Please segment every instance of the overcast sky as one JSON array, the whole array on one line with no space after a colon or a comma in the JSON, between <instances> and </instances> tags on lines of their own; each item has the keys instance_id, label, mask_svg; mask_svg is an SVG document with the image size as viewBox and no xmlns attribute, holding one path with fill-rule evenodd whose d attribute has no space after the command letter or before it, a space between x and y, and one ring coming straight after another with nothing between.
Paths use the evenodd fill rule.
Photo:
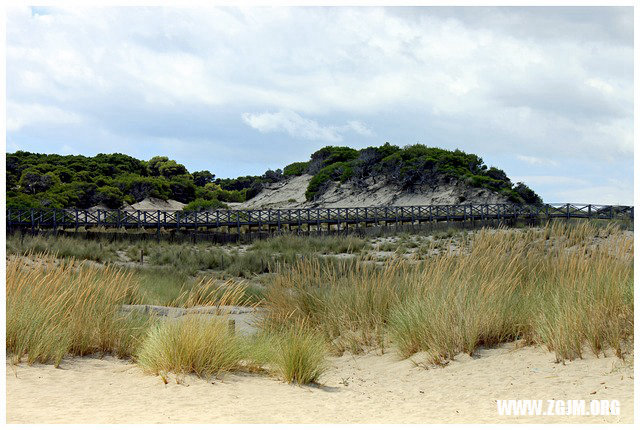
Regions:
<instances>
[{"instance_id":1,"label":"overcast sky","mask_svg":"<svg viewBox=\"0 0 640 430\"><path fill-rule=\"evenodd\" d=\"M400 146L417 143L476 153L488 164L503 168L514 181L523 180L549 202L633 203L633 8L592 8L283 8L232 9L110 8L74 9L28 8L7 11L7 151L24 150L36 152L92 155L119 151L143 159L165 154L193 170L208 169L221 178L259 173L308 158L312 152L325 145L345 145L358 148L390 142Z\"/></svg>"}]
</instances>

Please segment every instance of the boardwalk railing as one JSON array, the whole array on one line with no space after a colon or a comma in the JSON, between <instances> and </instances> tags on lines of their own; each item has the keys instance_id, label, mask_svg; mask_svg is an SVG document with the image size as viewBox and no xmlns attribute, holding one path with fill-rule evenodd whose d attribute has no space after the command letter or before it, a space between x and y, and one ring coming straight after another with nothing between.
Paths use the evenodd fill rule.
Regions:
<instances>
[{"instance_id":1,"label":"boardwalk railing","mask_svg":"<svg viewBox=\"0 0 640 430\"><path fill-rule=\"evenodd\" d=\"M541 220L558 218L607 219L618 219L633 220L633 206L621 206L565 203L538 205L487 204L367 207L233 210L198 211L151 211L71 209L7 209L7 228L11 230L18 228L44 229L105 227L122 229L139 228L163 230L172 229L211 229L223 227L240 229L247 225L249 231L279 231L285 228L316 230L337 226L337 231L355 224L378 225L451 221L501 220Z\"/></svg>"}]
</instances>

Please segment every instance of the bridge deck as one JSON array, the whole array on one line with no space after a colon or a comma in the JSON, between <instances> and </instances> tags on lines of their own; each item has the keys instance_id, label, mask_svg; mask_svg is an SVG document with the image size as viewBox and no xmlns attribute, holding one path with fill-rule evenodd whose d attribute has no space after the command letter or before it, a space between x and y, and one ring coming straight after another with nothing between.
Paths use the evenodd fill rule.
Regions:
<instances>
[{"instance_id":1,"label":"bridge deck","mask_svg":"<svg viewBox=\"0 0 640 430\"><path fill-rule=\"evenodd\" d=\"M33 229L94 227L121 228L191 229L250 226L260 229L280 229L290 226L323 228L323 226L356 224L377 225L392 223L417 223L441 221L493 220L573 218L594 219L633 219L633 206L566 204L526 205L504 204L483 204L375 207L227 210L189 212L185 211L142 211L72 209L7 209L7 229L31 227Z\"/></svg>"}]
</instances>

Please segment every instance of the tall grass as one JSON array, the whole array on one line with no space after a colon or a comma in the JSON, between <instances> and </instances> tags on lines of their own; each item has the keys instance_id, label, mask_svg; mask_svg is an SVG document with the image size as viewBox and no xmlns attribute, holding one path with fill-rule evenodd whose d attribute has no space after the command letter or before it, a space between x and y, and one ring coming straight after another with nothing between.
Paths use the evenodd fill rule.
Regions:
<instances>
[{"instance_id":1,"label":"tall grass","mask_svg":"<svg viewBox=\"0 0 640 430\"><path fill-rule=\"evenodd\" d=\"M135 302L135 293L132 287L130 276L111 267L100 268L78 264L74 261L59 262L44 254L26 258L14 258L7 261L6 295L7 299L6 333L7 351L12 357L12 362L19 362L25 355L28 362L52 362L57 366L66 354L81 355L96 353L104 354L111 353L120 356L131 356L147 326L146 318L134 315L124 316L120 311L120 306L126 302Z\"/></svg>"},{"instance_id":2,"label":"tall grass","mask_svg":"<svg viewBox=\"0 0 640 430\"><path fill-rule=\"evenodd\" d=\"M168 373L182 374L194 373L202 377L216 376L222 372L242 369L255 371L268 367L276 369L275 374L287 381L303 384L316 381L324 370L324 339L303 328L282 331L244 340L228 329L228 313L231 306L247 305L246 283L229 280L221 283L211 278L202 278L190 288L185 290L171 303L186 307L215 306L220 310L216 316L195 314L175 319L151 319L140 314L123 312L122 304L139 303L135 273L116 269L110 266L104 267L79 263L73 260L61 261L45 254L9 258L7 265L6 294L7 298L6 341L8 355L15 364L25 357L29 364L36 362L58 365L66 355L108 354L134 358L143 369L161 375L166 382Z\"/></svg>"},{"instance_id":3,"label":"tall grass","mask_svg":"<svg viewBox=\"0 0 640 430\"><path fill-rule=\"evenodd\" d=\"M258 333L245 341L245 365L248 370L267 370L287 382L301 384L317 383L320 378L327 368L326 358L327 354L326 342L322 335L309 327L303 320L280 330L266 330Z\"/></svg>"},{"instance_id":4,"label":"tall grass","mask_svg":"<svg viewBox=\"0 0 640 430\"><path fill-rule=\"evenodd\" d=\"M60 258L72 258L78 260L90 260L104 263L111 262L117 259L116 250L118 249L117 244L111 243L105 240L94 240L92 241L62 236L53 237L51 236L37 236L15 234L7 236L7 254L33 254L46 253L51 255L55 255Z\"/></svg>"},{"instance_id":5,"label":"tall grass","mask_svg":"<svg viewBox=\"0 0 640 430\"><path fill-rule=\"evenodd\" d=\"M365 261L344 262L342 266L323 266L314 261L299 261L288 271L277 274L267 291L266 304L269 312L265 325L269 327L284 327L301 320L307 321L333 343L335 351L381 346L391 339L405 358L418 351L426 351L434 363L445 363L460 352L472 354L479 346L491 346L504 341L519 339L545 345L555 352L559 361L580 357L585 346L597 354L612 347L620 357L624 354L624 343L633 333L633 239L614 226L598 226L592 223L565 224L553 223L541 229L513 230L481 230L459 248L452 248L419 262L396 259L389 260L381 267Z\"/></svg>"}]
</instances>

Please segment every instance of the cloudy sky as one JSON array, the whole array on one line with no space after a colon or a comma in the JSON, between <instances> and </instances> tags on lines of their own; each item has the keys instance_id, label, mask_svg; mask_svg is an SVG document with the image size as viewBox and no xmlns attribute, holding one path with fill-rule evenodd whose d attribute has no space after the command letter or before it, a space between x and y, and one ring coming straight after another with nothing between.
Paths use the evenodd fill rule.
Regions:
<instances>
[{"instance_id":1,"label":"cloudy sky","mask_svg":"<svg viewBox=\"0 0 640 430\"><path fill-rule=\"evenodd\" d=\"M98 8L80 9L30 8L10 9L7 13L7 151L24 150L36 152L92 155L102 152L123 152L145 160L162 153L183 163L191 170L209 169L220 178L259 173L307 158L312 152L325 145L346 145L358 148L390 142L400 146L417 143L476 153L488 164L503 168L514 181L523 180L549 202L633 203L633 8L434 8L277 8Z\"/></svg>"}]
</instances>

